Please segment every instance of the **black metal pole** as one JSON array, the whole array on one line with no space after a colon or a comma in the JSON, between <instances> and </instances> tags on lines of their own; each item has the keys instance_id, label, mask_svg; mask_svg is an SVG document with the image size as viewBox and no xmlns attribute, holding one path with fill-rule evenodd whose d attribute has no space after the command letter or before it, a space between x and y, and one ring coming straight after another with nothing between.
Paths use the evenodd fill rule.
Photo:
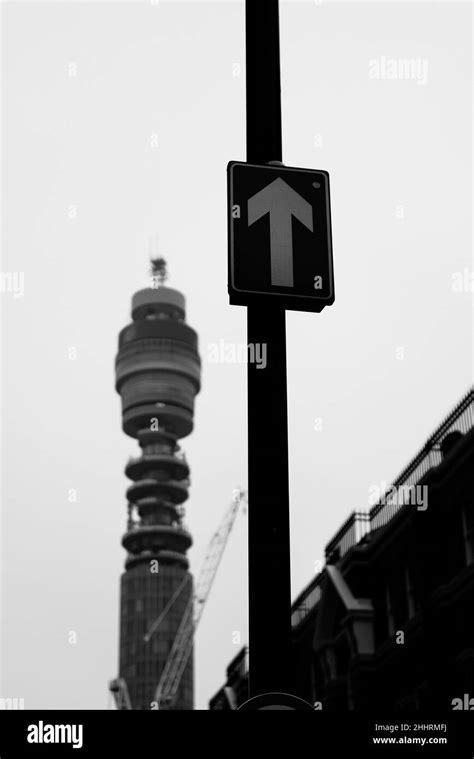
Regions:
<instances>
[{"instance_id":1,"label":"black metal pole","mask_svg":"<svg viewBox=\"0 0 474 759\"><path fill-rule=\"evenodd\" d=\"M265 370L248 362L248 479L249 501L248 519L249 531L249 678L250 696L272 691L291 692L289 664L291 633L290 613L291 608L289 519L288 452L285 310L281 308L252 306L248 310L248 344L266 345L267 361ZM252 163L282 161L279 35L278 0L246 0L246 87L247 109L247 162Z\"/></svg>"}]
</instances>

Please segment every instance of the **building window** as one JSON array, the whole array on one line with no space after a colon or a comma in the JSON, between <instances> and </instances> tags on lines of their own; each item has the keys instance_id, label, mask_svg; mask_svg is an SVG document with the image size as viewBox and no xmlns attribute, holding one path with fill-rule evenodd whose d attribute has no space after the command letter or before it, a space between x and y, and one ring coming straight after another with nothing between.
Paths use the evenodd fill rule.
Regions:
<instances>
[{"instance_id":1,"label":"building window","mask_svg":"<svg viewBox=\"0 0 474 759\"><path fill-rule=\"evenodd\" d=\"M386 586L385 591L385 597L387 614L387 618L388 636L390 637L394 634L395 630L393 611L390 591L388 586Z\"/></svg>"},{"instance_id":2,"label":"building window","mask_svg":"<svg viewBox=\"0 0 474 759\"><path fill-rule=\"evenodd\" d=\"M411 619L415 614L416 608L415 601L414 592L411 574L410 570L406 566L405 571L405 580L407 600L407 605L408 619Z\"/></svg>"},{"instance_id":3,"label":"building window","mask_svg":"<svg viewBox=\"0 0 474 759\"><path fill-rule=\"evenodd\" d=\"M468 507L464 507L461 512L463 538L465 553L466 564L468 565L473 562L474 556L474 520L473 516L474 512L471 508L469 511Z\"/></svg>"}]
</instances>

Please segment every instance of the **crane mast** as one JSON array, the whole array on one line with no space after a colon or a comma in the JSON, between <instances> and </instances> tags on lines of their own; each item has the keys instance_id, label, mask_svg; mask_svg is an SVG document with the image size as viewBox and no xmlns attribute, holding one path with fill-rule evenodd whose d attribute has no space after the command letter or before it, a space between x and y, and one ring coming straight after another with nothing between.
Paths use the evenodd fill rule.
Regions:
<instances>
[{"instance_id":1,"label":"crane mast","mask_svg":"<svg viewBox=\"0 0 474 759\"><path fill-rule=\"evenodd\" d=\"M132 707L126 682L123 678L116 678L110 682L109 689L113 696L116 704L117 710L132 710Z\"/></svg>"},{"instance_id":2,"label":"crane mast","mask_svg":"<svg viewBox=\"0 0 474 759\"><path fill-rule=\"evenodd\" d=\"M241 501L247 499L246 492L237 488L233 494L232 501L221 523L210 541L200 574L197 583L195 593L190 599L184 613L174 642L156 690L155 699L159 709L171 709L175 697L187 662L192 650L194 634L200 620L220 563L227 541L235 520Z\"/></svg>"}]
</instances>

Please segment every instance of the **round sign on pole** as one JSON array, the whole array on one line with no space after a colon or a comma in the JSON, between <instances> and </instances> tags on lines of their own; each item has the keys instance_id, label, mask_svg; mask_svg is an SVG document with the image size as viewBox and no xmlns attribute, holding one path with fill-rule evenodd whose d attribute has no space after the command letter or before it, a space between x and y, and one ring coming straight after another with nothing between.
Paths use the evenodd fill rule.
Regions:
<instances>
[{"instance_id":1,"label":"round sign on pole","mask_svg":"<svg viewBox=\"0 0 474 759\"><path fill-rule=\"evenodd\" d=\"M237 710L308 710L315 711L309 703L298 697L286 693L273 692L259 695L250 699L241 705Z\"/></svg>"}]
</instances>

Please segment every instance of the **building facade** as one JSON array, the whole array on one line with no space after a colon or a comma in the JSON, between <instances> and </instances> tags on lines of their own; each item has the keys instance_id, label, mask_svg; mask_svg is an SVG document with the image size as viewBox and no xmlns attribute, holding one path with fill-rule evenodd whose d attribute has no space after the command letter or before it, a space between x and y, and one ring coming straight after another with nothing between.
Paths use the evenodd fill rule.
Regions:
<instances>
[{"instance_id":1,"label":"building facade","mask_svg":"<svg viewBox=\"0 0 474 759\"><path fill-rule=\"evenodd\" d=\"M474 469L474 394L472 389L448 416L389 489L368 512L354 511L326 547L326 566L299 595L292 607L292 653L293 693L327 711L362 710L398 713L425 711L446 713L467 694L474 698L474 493L472 473ZM228 668L226 685L211 700L210 709L235 709L247 696L247 674L239 655Z\"/></svg>"},{"instance_id":2,"label":"building facade","mask_svg":"<svg viewBox=\"0 0 474 759\"><path fill-rule=\"evenodd\" d=\"M192 627L189 631L190 649L173 703L157 703L157 688L179 630L183 624L192 625L192 615L185 616L193 602L193 582L186 553L193 541L183 522L183 504L188 497L189 467L177 441L192 433L195 395L199 392L201 367L196 333L185 321L185 299L180 292L163 285L138 291L132 298L132 322L120 332L118 353L116 359L116 390L121 395L123 431L139 442L140 454L127 462L125 472L131 483L127 491L128 507L127 530L122 539L127 556L121 581L119 678L110 685L114 694L121 693L119 708L193 710L193 676ZM161 621L155 630L152 626L161 615Z\"/></svg>"}]
</instances>

